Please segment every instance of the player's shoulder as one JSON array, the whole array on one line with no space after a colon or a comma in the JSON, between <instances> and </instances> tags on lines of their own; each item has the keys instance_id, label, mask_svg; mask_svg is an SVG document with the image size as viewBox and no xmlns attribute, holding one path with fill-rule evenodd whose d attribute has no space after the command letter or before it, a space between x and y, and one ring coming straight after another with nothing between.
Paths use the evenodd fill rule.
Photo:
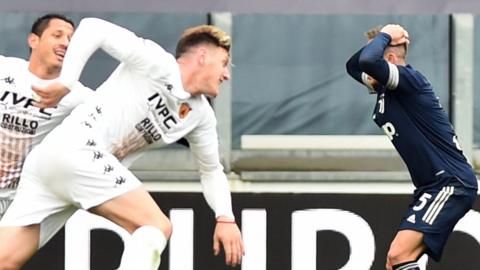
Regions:
<instances>
[{"instance_id":1,"label":"player's shoulder","mask_svg":"<svg viewBox=\"0 0 480 270\"><path fill-rule=\"evenodd\" d=\"M207 113L212 113L213 115L213 108L209 100L205 95L202 94L198 96L198 97L202 105L202 106Z\"/></svg>"},{"instance_id":2,"label":"player's shoulder","mask_svg":"<svg viewBox=\"0 0 480 270\"><path fill-rule=\"evenodd\" d=\"M212 106L205 95L200 95L202 96L202 100L205 105L204 106L205 110L204 113L206 120L207 121L213 125L215 126L217 122L214 110Z\"/></svg>"},{"instance_id":3,"label":"player's shoulder","mask_svg":"<svg viewBox=\"0 0 480 270\"><path fill-rule=\"evenodd\" d=\"M160 45L154 41L149 39L143 39L142 37L143 42L144 48L143 47L145 53L149 54L149 59L153 62L158 61L158 59L165 61L170 65L173 67L176 62L176 60L175 56L171 53L167 51Z\"/></svg>"},{"instance_id":4,"label":"player's shoulder","mask_svg":"<svg viewBox=\"0 0 480 270\"><path fill-rule=\"evenodd\" d=\"M196 116L196 117L201 118L201 123L211 125L216 125L216 119L215 114L213 108L208 99L205 95L201 94L202 95L191 96L193 97L189 98L187 102L191 103L192 108L192 112L195 112Z\"/></svg>"},{"instance_id":5,"label":"player's shoulder","mask_svg":"<svg viewBox=\"0 0 480 270\"><path fill-rule=\"evenodd\" d=\"M399 71L403 79L406 80L412 85L417 88L424 88L427 86L431 87L431 84L427 78L421 72L409 65L405 65L407 66L399 66Z\"/></svg>"},{"instance_id":6,"label":"player's shoulder","mask_svg":"<svg viewBox=\"0 0 480 270\"><path fill-rule=\"evenodd\" d=\"M2 69L9 68L24 67L28 67L28 63L30 63L24 59L16 57L12 57L1 55L0 56L0 62L1 66L0 68L4 68Z\"/></svg>"}]
</instances>

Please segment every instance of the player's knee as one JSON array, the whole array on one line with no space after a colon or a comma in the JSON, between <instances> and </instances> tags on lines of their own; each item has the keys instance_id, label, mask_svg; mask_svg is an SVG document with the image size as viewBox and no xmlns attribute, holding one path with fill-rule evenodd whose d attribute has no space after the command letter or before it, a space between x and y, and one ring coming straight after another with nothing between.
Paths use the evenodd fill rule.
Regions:
<instances>
[{"instance_id":1,"label":"player's knee","mask_svg":"<svg viewBox=\"0 0 480 270\"><path fill-rule=\"evenodd\" d=\"M158 226L163 233L167 239L169 239L172 233L172 225L169 219L168 218L164 220Z\"/></svg>"},{"instance_id":2,"label":"player's knee","mask_svg":"<svg viewBox=\"0 0 480 270\"><path fill-rule=\"evenodd\" d=\"M425 245L421 243L417 245L412 245L412 243L404 241L396 241L394 240L391 245L387 254L387 265L390 265L394 270L395 268L393 266L407 262L412 262L417 261L420 256L422 255L425 250Z\"/></svg>"},{"instance_id":3,"label":"player's knee","mask_svg":"<svg viewBox=\"0 0 480 270\"><path fill-rule=\"evenodd\" d=\"M406 260L409 260L409 258L407 258L406 254L402 248L394 243L393 242L387 254L387 269L392 269L392 266L402 262Z\"/></svg>"},{"instance_id":4,"label":"player's knee","mask_svg":"<svg viewBox=\"0 0 480 270\"><path fill-rule=\"evenodd\" d=\"M389 259L387 255L386 266L386 270L392 270L392 264L391 264Z\"/></svg>"},{"instance_id":5,"label":"player's knee","mask_svg":"<svg viewBox=\"0 0 480 270\"><path fill-rule=\"evenodd\" d=\"M167 240L167 237L163 231L156 227L147 225L139 228L132 234L133 239L138 239L142 240L139 242L146 242L154 240L163 239Z\"/></svg>"},{"instance_id":6,"label":"player's knee","mask_svg":"<svg viewBox=\"0 0 480 270\"><path fill-rule=\"evenodd\" d=\"M137 230L143 227L144 226L151 226L156 227L156 228L161 230L167 239L169 239L172 233L172 226L171 222L167 216L163 215L159 215L156 217L151 219L151 221L143 224L138 224L137 228L134 229Z\"/></svg>"},{"instance_id":7,"label":"player's knee","mask_svg":"<svg viewBox=\"0 0 480 270\"><path fill-rule=\"evenodd\" d=\"M409 262L410 264L415 261L425 252L426 248L425 244L423 242L423 233L421 232L410 230L400 230L391 244L389 250L387 254L387 261L394 270L396 268L392 266L400 265ZM410 269L409 267L404 269Z\"/></svg>"},{"instance_id":8,"label":"player's knee","mask_svg":"<svg viewBox=\"0 0 480 270\"><path fill-rule=\"evenodd\" d=\"M162 230L157 227L149 225L144 225L134 231L124 250L119 270L144 269L158 269L161 259L161 255L168 241L167 237Z\"/></svg>"},{"instance_id":9,"label":"player's knee","mask_svg":"<svg viewBox=\"0 0 480 270\"><path fill-rule=\"evenodd\" d=\"M131 217L126 221L125 221L120 225L132 234L141 227L146 226L151 226L161 230L166 237L169 238L172 232L172 225L168 217L162 214L150 213L137 216Z\"/></svg>"}]
</instances>

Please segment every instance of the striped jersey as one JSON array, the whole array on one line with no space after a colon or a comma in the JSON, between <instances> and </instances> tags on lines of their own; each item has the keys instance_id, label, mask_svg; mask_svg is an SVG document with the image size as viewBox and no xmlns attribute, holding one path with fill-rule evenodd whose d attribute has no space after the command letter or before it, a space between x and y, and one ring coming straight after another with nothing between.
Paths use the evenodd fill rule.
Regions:
<instances>
[{"instance_id":1,"label":"striped jersey","mask_svg":"<svg viewBox=\"0 0 480 270\"><path fill-rule=\"evenodd\" d=\"M15 188L18 184L23 163L26 156L34 146L38 144L46 135L50 131L64 119L76 105L83 101L92 91L77 83L75 87L77 91L68 94L56 108L39 109L33 105L31 85L45 86L53 80L43 80L37 77L28 70L29 63L23 59L11 57L0 56L0 169L0 189L8 189Z\"/></svg>"},{"instance_id":2,"label":"striped jersey","mask_svg":"<svg viewBox=\"0 0 480 270\"><path fill-rule=\"evenodd\" d=\"M371 75L379 84L375 89L377 96L376 103L373 114L373 119L378 126L382 128L406 164L414 184L417 188L444 184L454 178L461 182L464 186L471 188L477 188L477 181L472 168L463 154L452 126L429 81L419 72L409 65L403 66L390 63L383 59L384 50L390 42L391 38L388 34L381 33L352 57L347 64L347 72L358 81L371 87L366 78Z\"/></svg>"}]
</instances>

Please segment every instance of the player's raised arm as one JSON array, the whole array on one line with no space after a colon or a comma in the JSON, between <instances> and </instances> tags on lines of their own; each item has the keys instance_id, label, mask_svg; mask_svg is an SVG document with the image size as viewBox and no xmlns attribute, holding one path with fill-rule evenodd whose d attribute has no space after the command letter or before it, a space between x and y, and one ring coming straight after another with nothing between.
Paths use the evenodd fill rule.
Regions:
<instances>
[{"instance_id":1,"label":"player's raised arm","mask_svg":"<svg viewBox=\"0 0 480 270\"><path fill-rule=\"evenodd\" d=\"M385 85L388 79L389 73L389 67L387 62L384 58L384 52L391 40L390 36L385 33L380 33L366 45L359 56L359 66L362 71L368 74L381 84Z\"/></svg>"},{"instance_id":2,"label":"player's raised arm","mask_svg":"<svg viewBox=\"0 0 480 270\"><path fill-rule=\"evenodd\" d=\"M362 51L359 57L359 65L361 70L373 78L377 82L389 89L396 89L399 83L399 70L398 66L406 66L405 59L409 42L408 33L399 25L390 24L383 27L380 32L372 39L369 42Z\"/></svg>"},{"instance_id":3,"label":"player's raised arm","mask_svg":"<svg viewBox=\"0 0 480 270\"><path fill-rule=\"evenodd\" d=\"M171 66L174 66L176 62L174 57L152 41L138 37L132 32L127 29L98 18L83 18L71 40L65 58L61 74L59 79L60 84L53 85L47 89L34 89L38 96L36 105L43 108L56 106L60 100L64 96L73 89L80 76L87 61L95 51L101 48L108 54L120 61L129 65L136 70L152 77L162 77L168 75Z\"/></svg>"},{"instance_id":4,"label":"player's raised arm","mask_svg":"<svg viewBox=\"0 0 480 270\"><path fill-rule=\"evenodd\" d=\"M360 69L359 62L359 58L361 51L362 53L363 48L362 48L349 58L349 59L346 64L346 70L349 75L354 79L359 82L363 84L362 77L362 73L364 72Z\"/></svg>"}]
</instances>

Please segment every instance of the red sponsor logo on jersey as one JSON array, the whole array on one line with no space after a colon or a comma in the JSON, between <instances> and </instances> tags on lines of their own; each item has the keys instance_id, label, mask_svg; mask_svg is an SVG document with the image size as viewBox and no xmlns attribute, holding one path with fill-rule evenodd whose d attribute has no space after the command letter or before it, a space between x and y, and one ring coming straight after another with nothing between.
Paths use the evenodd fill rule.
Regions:
<instances>
[{"instance_id":1,"label":"red sponsor logo on jersey","mask_svg":"<svg viewBox=\"0 0 480 270\"><path fill-rule=\"evenodd\" d=\"M190 105L187 103L183 103L180 105L179 114L180 119L184 119L192 109Z\"/></svg>"}]
</instances>

